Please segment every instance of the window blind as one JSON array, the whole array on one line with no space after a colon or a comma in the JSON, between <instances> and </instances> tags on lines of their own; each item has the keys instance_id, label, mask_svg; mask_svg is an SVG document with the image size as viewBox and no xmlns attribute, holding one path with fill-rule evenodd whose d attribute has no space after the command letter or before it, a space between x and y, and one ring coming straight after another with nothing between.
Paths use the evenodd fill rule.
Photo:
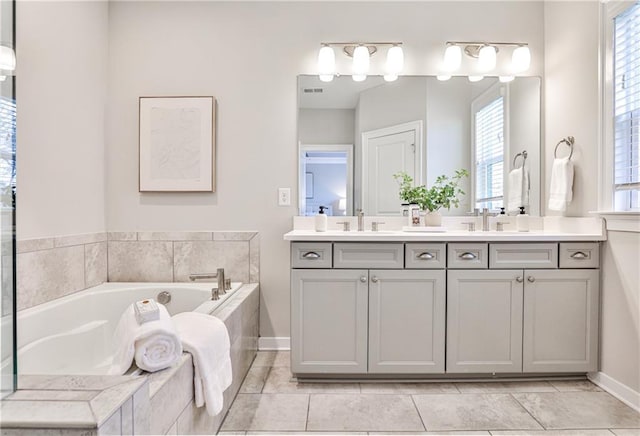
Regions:
<instances>
[{"instance_id":1,"label":"window blind","mask_svg":"<svg viewBox=\"0 0 640 436\"><path fill-rule=\"evenodd\" d=\"M639 209L640 177L640 4L637 3L614 19L614 169L615 209L620 210Z\"/></svg>"},{"instance_id":2,"label":"window blind","mask_svg":"<svg viewBox=\"0 0 640 436\"><path fill-rule=\"evenodd\" d=\"M493 100L475 113L475 200L477 208L486 207L493 209L503 206L504 145L504 98L500 96Z\"/></svg>"},{"instance_id":3,"label":"window blind","mask_svg":"<svg viewBox=\"0 0 640 436\"><path fill-rule=\"evenodd\" d=\"M5 188L15 186L15 167L16 135L16 104L15 100L0 95L0 187L4 193Z\"/></svg>"}]
</instances>

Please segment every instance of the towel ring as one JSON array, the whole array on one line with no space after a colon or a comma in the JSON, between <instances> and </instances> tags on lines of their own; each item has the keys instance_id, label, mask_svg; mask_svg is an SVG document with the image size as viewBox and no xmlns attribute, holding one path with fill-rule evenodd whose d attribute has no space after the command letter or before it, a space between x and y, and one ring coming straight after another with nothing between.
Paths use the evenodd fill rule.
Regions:
<instances>
[{"instance_id":1,"label":"towel ring","mask_svg":"<svg viewBox=\"0 0 640 436\"><path fill-rule=\"evenodd\" d=\"M515 170L516 166L516 162L518 157L522 157L523 158L522 167L524 167L526 160L528 155L526 150L523 150L523 152L519 153L514 157L513 161L513 165L512 165Z\"/></svg>"},{"instance_id":2,"label":"towel ring","mask_svg":"<svg viewBox=\"0 0 640 436\"><path fill-rule=\"evenodd\" d=\"M569 161L571 159L574 149L574 144L575 140L573 136L567 136L569 137L565 138L558 142L555 148L554 153L554 158L557 158L557 150L559 146L563 143L570 147L570 153L568 157Z\"/></svg>"}]
</instances>

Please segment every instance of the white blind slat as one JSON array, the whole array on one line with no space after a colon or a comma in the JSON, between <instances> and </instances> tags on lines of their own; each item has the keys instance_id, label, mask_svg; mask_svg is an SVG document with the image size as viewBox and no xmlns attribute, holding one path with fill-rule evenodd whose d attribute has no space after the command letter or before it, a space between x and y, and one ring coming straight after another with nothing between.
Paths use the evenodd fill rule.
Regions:
<instances>
[{"instance_id":1,"label":"white blind slat","mask_svg":"<svg viewBox=\"0 0 640 436\"><path fill-rule=\"evenodd\" d=\"M503 191L504 142L504 98L500 96L490 102L475 113L475 172L476 176L475 185L476 207L502 207Z\"/></svg>"}]
</instances>

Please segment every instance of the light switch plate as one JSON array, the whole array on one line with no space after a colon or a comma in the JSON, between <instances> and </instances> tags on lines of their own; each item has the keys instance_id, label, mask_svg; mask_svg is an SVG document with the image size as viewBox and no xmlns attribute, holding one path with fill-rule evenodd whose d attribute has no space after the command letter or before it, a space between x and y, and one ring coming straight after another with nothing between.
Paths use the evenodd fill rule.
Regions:
<instances>
[{"instance_id":1,"label":"light switch plate","mask_svg":"<svg viewBox=\"0 0 640 436\"><path fill-rule=\"evenodd\" d=\"M290 206L291 204L291 189L289 188L278 188L278 205L281 206Z\"/></svg>"}]
</instances>

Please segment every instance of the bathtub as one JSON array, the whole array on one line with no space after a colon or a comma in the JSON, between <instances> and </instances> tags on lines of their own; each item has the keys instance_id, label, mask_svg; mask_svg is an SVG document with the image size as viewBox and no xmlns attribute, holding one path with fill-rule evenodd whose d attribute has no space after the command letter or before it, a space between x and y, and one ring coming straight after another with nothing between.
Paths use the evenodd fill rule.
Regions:
<instances>
[{"instance_id":1,"label":"bathtub","mask_svg":"<svg viewBox=\"0 0 640 436\"><path fill-rule=\"evenodd\" d=\"M212 283L106 283L19 312L17 316L18 330L17 358L19 374L72 375L97 375L106 374L111 364L113 347L112 336L120 316L129 305L136 301L152 298L165 291L171 293L171 301L164 305L171 315L187 311L211 313L225 304L233 294L241 287L242 283L232 283L232 289L215 301L211 300Z\"/></svg>"}]
</instances>

